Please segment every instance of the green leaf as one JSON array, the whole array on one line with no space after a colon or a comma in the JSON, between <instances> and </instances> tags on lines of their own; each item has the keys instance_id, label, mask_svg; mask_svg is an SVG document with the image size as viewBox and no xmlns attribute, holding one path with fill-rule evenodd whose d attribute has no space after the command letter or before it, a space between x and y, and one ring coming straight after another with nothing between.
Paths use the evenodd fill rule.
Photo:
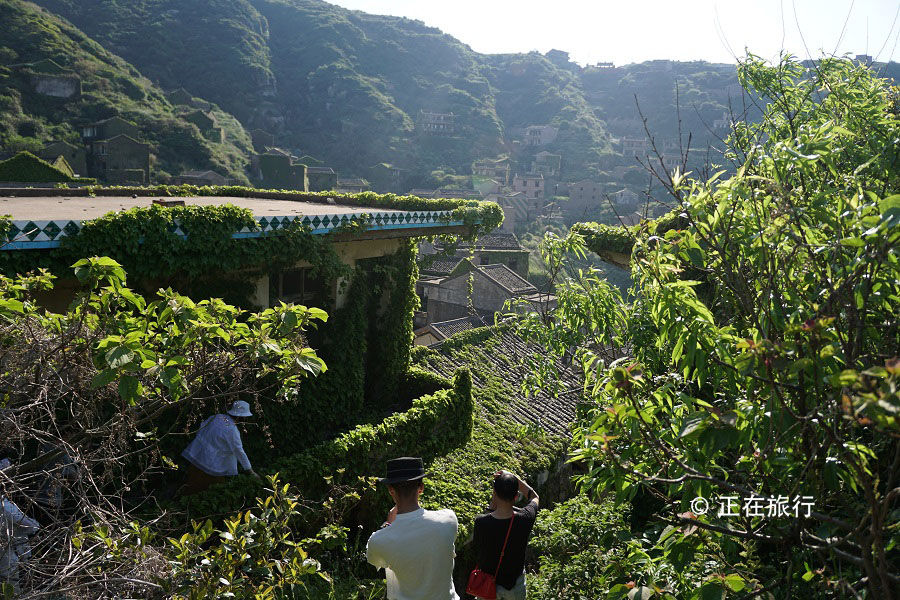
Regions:
<instances>
[{"instance_id":1,"label":"green leaf","mask_svg":"<svg viewBox=\"0 0 900 600\"><path fill-rule=\"evenodd\" d=\"M97 389L106 386L117 378L117 371L113 369L104 369L92 378L90 387L93 389Z\"/></svg>"},{"instance_id":2,"label":"green leaf","mask_svg":"<svg viewBox=\"0 0 900 600\"><path fill-rule=\"evenodd\" d=\"M8 311L17 313L21 314L24 313L24 305L21 301L14 299L10 299L0 298L0 308Z\"/></svg>"},{"instance_id":3,"label":"green leaf","mask_svg":"<svg viewBox=\"0 0 900 600\"><path fill-rule=\"evenodd\" d=\"M654 596L655 596L655 592L651 588L644 586L639 586L630 590L627 596L629 600L645 600Z\"/></svg>"},{"instance_id":4,"label":"green leaf","mask_svg":"<svg viewBox=\"0 0 900 600\"><path fill-rule=\"evenodd\" d=\"M621 600L628 594L629 590L628 586L624 584L617 584L611 587L607 595L607 600Z\"/></svg>"},{"instance_id":5,"label":"green leaf","mask_svg":"<svg viewBox=\"0 0 900 600\"><path fill-rule=\"evenodd\" d=\"M725 589L717 582L710 581L701 586L700 590L700 596L701 600L723 600L725 596Z\"/></svg>"},{"instance_id":6,"label":"green leaf","mask_svg":"<svg viewBox=\"0 0 900 600\"><path fill-rule=\"evenodd\" d=\"M732 574L725 576L724 581L727 586L734 592L738 592L742 590L746 587L746 583L740 575L736 574Z\"/></svg>"},{"instance_id":7,"label":"green leaf","mask_svg":"<svg viewBox=\"0 0 900 600\"><path fill-rule=\"evenodd\" d=\"M677 437L682 438L686 437L699 430L701 431L707 426L707 416L700 414L695 414L684 421Z\"/></svg>"},{"instance_id":8,"label":"green leaf","mask_svg":"<svg viewBox=\"0 0 900 600\"><path fill-rule=\"evenodd\" d=\"M125 346L120 345L113 348L107 352L105 358L110 368L115 369L123 367L131 362L134 358L134 353Z\"/></svg>"},{"instance_id":9,"label":"green leaf","mask_svg":"<svg viewBox=\"0 0 900 600\"><path fill-rule=\"evenodd\" d=\"M119 381L118 386L118 392L120 397L131 406L136 405L141 389L140 383L136 377L129 375L123 375Z\"/></svg>"}]
</instances>

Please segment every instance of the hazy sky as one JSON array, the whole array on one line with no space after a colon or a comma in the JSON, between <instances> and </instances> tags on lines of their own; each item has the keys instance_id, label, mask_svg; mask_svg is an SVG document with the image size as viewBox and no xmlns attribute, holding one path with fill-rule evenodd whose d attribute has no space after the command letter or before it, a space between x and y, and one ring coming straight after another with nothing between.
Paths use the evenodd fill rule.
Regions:
<instances>
[{"instance_id":1,"label":"hazy sky","mask_svg":"<svg viewBox=\"0 0 900 600\"><path fill-rule=\"evenodd\" d=\"M582 64L608 61L623 64L653 59L734 61L734 54L743 55L745 47L766 58L774 58L782 47L801 57L819 56L822 50L831 53L871 54L878 60L900 60L898 0L493 0L328 0L335 4L371 13L404 16L437 27L482 53L545 51L553 48L568 51L572 59Z\"/></svg>"}]
</instances>

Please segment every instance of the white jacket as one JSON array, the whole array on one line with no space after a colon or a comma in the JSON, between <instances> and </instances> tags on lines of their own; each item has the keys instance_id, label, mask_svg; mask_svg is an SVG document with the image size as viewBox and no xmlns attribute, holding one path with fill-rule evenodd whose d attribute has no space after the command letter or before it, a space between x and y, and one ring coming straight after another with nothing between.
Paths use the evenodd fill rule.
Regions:
<instances>
[{"instance_id":1,"label":"white jacket","mask_svg":"<svg viewBox=\"0 0 900 600\"><path fill-rule=\"evenodd\" d=\"M251 470L251 464L243 448L239 430L231 417L226 414L217 414L206 419L201 425L194 439L183 452L182 456L195 466L209 475L216 476L233 476L238 474L237 466L239 462L243 470Z\"/></svg>"}]
</instances>

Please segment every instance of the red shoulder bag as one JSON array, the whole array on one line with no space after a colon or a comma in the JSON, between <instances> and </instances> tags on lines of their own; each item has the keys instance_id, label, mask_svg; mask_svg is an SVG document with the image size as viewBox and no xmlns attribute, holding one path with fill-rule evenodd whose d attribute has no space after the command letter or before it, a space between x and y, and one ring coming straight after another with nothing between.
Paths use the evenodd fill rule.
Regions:
<instances>
[{"instance_id":1,"label":"red shoulder bag","mask_svg":"<svg viewBox=\"0 0 900 600\"><path fill-rule=\"evenodd\" d=\"M499 572L512 526L515 516L515 512L511 518L506 537L503 544L495 573L492 575L481 570L477 567L473 569L468 580L466 591L469 594L485 600L496 600L496 577Z\"/></svg>"}]
</instances>

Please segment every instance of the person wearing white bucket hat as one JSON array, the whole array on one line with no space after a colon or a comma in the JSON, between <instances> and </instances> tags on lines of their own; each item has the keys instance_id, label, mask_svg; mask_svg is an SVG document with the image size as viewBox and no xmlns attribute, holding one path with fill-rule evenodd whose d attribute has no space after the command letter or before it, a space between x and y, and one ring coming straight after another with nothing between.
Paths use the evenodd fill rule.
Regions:
<instances>
[{"instance_id":1,"label":"person wearing white bucket hat","mask_svg":"<svg viewBox=\"0 0 900 600\"><path fill-rule=\"evenodd\" d=\"M240 433L236 424L241 419L252 416L248 402L239 400L234 402L225 414L216 414L206 419L201 425L194 439L181 454L189 463L186 483L183 491L184 495L194 494L204 490L214 483L223 481L225 477L238 475L238 465L255 477L259 478L243 449Z\"/></svg>"}]
</instances>

